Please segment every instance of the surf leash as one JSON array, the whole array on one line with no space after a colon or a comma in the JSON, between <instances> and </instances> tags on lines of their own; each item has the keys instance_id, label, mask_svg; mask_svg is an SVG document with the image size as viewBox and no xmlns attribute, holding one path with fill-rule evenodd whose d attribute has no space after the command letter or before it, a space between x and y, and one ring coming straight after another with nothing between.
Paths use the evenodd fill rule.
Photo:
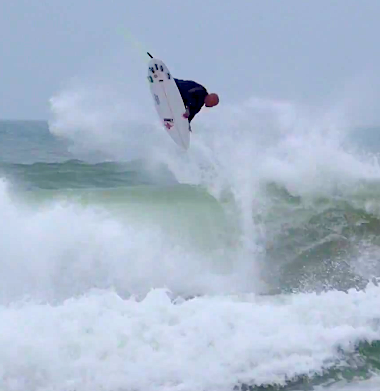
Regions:
<instances>
[{"instance_id":1,"label":"surf leash","mask_svg":"<svg viewBox=\"0 0 380 391\"><path fill-rule=\"evenodd\" d=\"M146 63L146 55L147 53L150 58L154 58L153 57L148 51L144 49L142 44L133 36L129 30L124 29L120 28L119 30L130 42L138 51L145 63Z\"/></svg>"}]
</instances>

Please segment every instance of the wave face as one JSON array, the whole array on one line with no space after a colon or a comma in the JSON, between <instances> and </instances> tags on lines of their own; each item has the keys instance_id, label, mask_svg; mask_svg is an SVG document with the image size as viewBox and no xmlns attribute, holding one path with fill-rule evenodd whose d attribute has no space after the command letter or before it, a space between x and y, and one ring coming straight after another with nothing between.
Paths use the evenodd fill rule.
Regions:
<instances>
[{"instance_id":1,"label":"wave face","mask_svg":"<svg viewBox=\"0 0 380 391\"><path fill-rule=\"evenodd\" d=\"M130 115L117 105L105 105L98 92L81 90L60 93L51 100L53 118L50 124L33 122L4 122L0 123L0 351L0 383L11 390L194 390L275 389L298 390L323 388L327 383L333 389L377 389L379 382L379 292L380 169L377 158L376 129L349 129L335 113L314 113L287 103L252 99L236 107L224 107L221 115L209 110L194 120L190 151L182 153L155 121L132 106Z\"/></svg>"}]
</instances>

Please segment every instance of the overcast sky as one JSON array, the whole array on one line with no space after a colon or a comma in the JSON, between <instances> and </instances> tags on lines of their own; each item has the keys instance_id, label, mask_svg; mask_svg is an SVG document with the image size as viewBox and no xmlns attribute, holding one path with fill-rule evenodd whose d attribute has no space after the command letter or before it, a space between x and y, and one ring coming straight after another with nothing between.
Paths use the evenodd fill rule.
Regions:
<instances>
[{"instance_id":1,"label":"overcast sky","mask_svg":"<svg viewBox=\"0 0 380 391\"><path fill-rule=\"evenodd\" d=\"M380 0L374 0L202 0L178 1L174 0L1 0L0 8L0 118L23 119L49 119L49 100L72 78L113 86L122 86L126 94L142 100L148 98L144 58L121 31L130 32L150 51L165 62L176 77L195 80L205 85L209 90L219 92L222 102L232 102L252 96L276 99L289 99L304 102L318 102L341 92L357 78L368 78L370 86L380 67L379 39L380 35Z\"/></svg>"}]
</instances>

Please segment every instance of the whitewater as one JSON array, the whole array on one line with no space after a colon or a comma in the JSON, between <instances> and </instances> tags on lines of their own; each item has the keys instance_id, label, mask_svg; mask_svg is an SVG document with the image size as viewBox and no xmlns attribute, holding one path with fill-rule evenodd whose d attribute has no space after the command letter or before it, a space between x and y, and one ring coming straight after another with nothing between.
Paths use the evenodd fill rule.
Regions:
<instances>
[{"instance_id":1,"label":"whitewater","mask_svg":"<svg viewBox=\"0 0 380 391\"><path fill-rule=\"evenodd\" d=\"M189 152L179 150L157 122L153 108L148 114L131 102L123 102L101 90L80 89L62 91L51 99L52 119L49 123L2 121L0 129L0 389L6 391L86 391L157 390L168 391L297 390L377 390L380 384L380 314L379 297L380 168L377 156L380 145L373 141L374 129L353 130L335 111L315 112L291 103L252 99L235 106L226 106L217 113L209 110L195 119Z\"/></svg>"}]
</instances>

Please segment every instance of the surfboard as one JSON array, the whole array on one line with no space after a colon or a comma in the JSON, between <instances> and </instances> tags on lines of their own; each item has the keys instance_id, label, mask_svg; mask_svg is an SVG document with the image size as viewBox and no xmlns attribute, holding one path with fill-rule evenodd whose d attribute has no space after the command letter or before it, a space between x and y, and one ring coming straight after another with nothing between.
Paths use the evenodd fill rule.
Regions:
<instances>
[{"instance_id":1,"label":"surfboard","mask_svg":"<svg viewBox=\"0 0 380 391\"><path fill-rule=\"evenodd\" d=\"M190 134L191 128L187 118L182 117L186 109L176 83L169 70L163 61L153 57L148 53L151 58L148 64L148 80L155 107L161 122L169 135L177 145L187 150L190 144Z\"/></svg>"}]
</instances>

